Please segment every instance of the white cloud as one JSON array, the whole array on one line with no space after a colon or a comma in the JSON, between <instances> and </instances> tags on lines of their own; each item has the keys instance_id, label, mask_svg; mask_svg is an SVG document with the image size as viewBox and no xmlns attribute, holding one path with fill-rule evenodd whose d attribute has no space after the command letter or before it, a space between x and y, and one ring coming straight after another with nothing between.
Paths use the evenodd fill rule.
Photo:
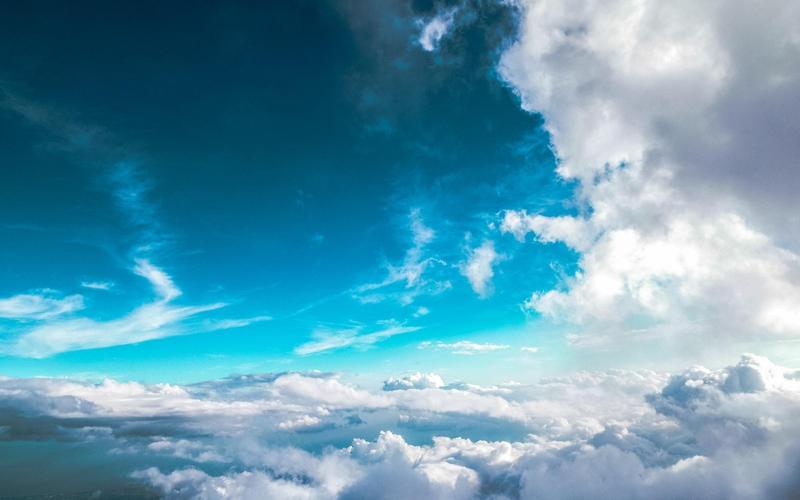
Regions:
<instances>
[{"instance_id":1,"label":"white cloud","mask_svg":"<svg viewBox=\"0 0 800 500\"><path fill-rule=\"evenodd\" d=\"M591 245L594 235L587 220L571 216L549 217L538 215L528 215L525 210L518 211L510 210L505 212L501 223L500 230L505 233L511 233L520 241L524 241L526 235L530 233L534 234L539 242L548 243L559 241L563 242L575 250L582 251L588 249Z\"/></svg>"},{"instance_id":2,"label":"white cloud","mask_svg":"<svg viewBox=\"0 0 800 500\"><path fill-rule=\"evenodd\" d=\"M486 240L480 247L470 250L468 260L461 265L461 272L468 279L473 290L482 298L484 298L491 294L491 281L494 275L493 266L499 258L492 241Z\"/></svg>"},{"instance_id":3,"label":"white cloud","mask_svg":"<svg viewBox=\"0 0 800 500\"><path fill-rule=\"evenodd\" d=\"M800 372L775 365L760 356L744 355L738 364L717 370L694 367L670 378L645 371L583 372L485 394L473 390L438 387L404 387L432 377L414 373L399 390L370 393L323 374L288 374L243 376L184 387L104 381L101 385L58 379L0 379L0 398L5 408L24 410L24 418L13 411L0 413L4 435L30 439L102 421L109 430L94 446L113 446L117 453L136 453L136 464L161 463L165 454L195 464L164 470L138 465L134 477L168 497L307 498L406 498L412 494L421 498L688 498L787 498L800 487L795 471L800 459L800 426L796 417L800 409ZM356 411L375 423L356 423L372 437L353 439L350 447L321 446L315 435L339 442L351 428L332 425ZM316 453L269 444L302 431ZM497 433L496 419L500 419L506 432L519 425L518 439L481 439L481 432ZM430 438L411 445L405 434L427 432ZM435 433L462 431L475 436L447 437ZM392 425L392 414L401 425L381 431L381 426ZM136 423L162 421L152 429Z\"/></svg>"},{"instance_id":4,"label":"white cloud","mask_svg":"<svg viewBox=\"0 0 800 500\"><path fill-rule=\"evenodd\" d=\"M86 317L52 320L21 333L5 348L7 353L19 356L40 358L67 351L96 348L135 343L185 333L183 321L201 313L221 308L225 304L219 303L196 306L177 306L172 304L173 300L181 295L181 291L175 286L170 276L146 260L137 258L134 272L150 282L157 296L157 300L140 306L121 318L105 321L99 321Z\"/></svg>"},{"instance_id":5,"label":"white cloud","mask_svg":"<svg viewBox=\"0 0 800 500\"><path fill-rule=\"evenodd\" d=\"M159 268L153 265L147 259L136 259L134 269L134 273L148 280L153 287L155 291L163 301L168 302L181 295L182 292L177 288L169 275Z\"/></svg>"},{"instance_id":6,"label":"white cloud","mask_svg":"<svg viewBox=\"0 0 800 500\"><path fill-rule=\"evenodd\" d=\"M618 0L609 3L541 1L520 1L522 22L519 40L501 57L500 72L520 95L524 109L542 114L559 158L558 172L564 179L576 181L579 215L552 217L520 211L506 211L500 228L521 240L531 231L540 243L562 242L581 253L578 271L555 289L534 294L526 305L546 316L580 325L584 345L612 342L635 331L701 340L710 336L745 338L800 335L800 315L792 305L800 302L800 231L798 223L800 180L796 168L800 142L791 139L800 129L800 71L799 6L787 2L767 1L756 6L745 2L707 3Z\"/></svg>"},{"instance_id":7,"label":"white cloud","mask_svg":"<svg viewBox=\"0 0 800 500\"><path fill-rule=\"evenodd\" d=\"M305 429L312 429L322 425L322 419L316 416L308 415L301 415L301 416L280 422L277 426L278 429L286 431L293 431Z\"/></svg>"},{"instance_id":8,"label":"white cloud","mask_svg":"<svg viewBox=\"0 0 800 500\"><path fill-rule=\"evenodd\" d=\"M147 445L147 449L156 453L169 455L201 463L206 462L225 462L230 459L220 454L210 446L198 442L185 439L172 440L164 438L158 438Z\"/></svg>"},{"instance_id":9,"label":"white cloud","mask_svg":"<svg viewBox=\"0 0 800 500\"><path fill-rule=\"evenodd\" d=\"M416 208L409 212L409 228L412 235L412 246L406 251L403 261L399 264L387 264L387 275L385 279L379 282L360 285L353 290L353 297L365 304L381 302L389 298L394 298L404 305L412 304L419 295L437 295L451 288L450 281L426 278L425 273L435 266L446 264L442 260L427 255L426 248L434 239L436 234L434 230L424 224L420 209ZM398 291L397 285L403 285Z\"/></svg>"},{"instance_id":10,"label":"white cloud","mask_svg":"<svg viewBox=\"0 0 800 500\"><path fill-rule=\"evenodd\" d=\"M232 318L216 320L207 320L202 323L202 327L198 328L198 331L212 331L239 328L245 327L254 324L272 320L273 318L267 315L256 316L243 318Z\"/></svg>"},{"instance_id":11,"label":"white cloud","mask_svg":"<svg viewBox=\"0 0 800 500\"><path fill-rule=\"evenodd\" d=\"M426 316L430 313L430 309L424 306L421 306L417 308L417 309L413 315L415 318Z\"/></svg>"},{"instance_id":12,"label":"white cloud","mask_svg":"<svg viewBox=\"0 0 800 500\"><path fill-rule=\"evenodd\" d=\"M431 52L437 49L439 43L452 27L456 9L450 9L435 16L427 22L419 20L418 23L421 27L421 31L418 40L418 42L425 51Z\"/></svg>"},{"instance_id":13,"label":"white cloud","mask_svg":"<svg viewBox=\"0 0 800 500\"><path fill-rule=\"evenodd\" d=\"M83 281L80 285L81 287L90 289L108 291L114 286L114 282L104 281Z\"/></svg>"},{"instance_id":14,"label":"white cloud","mask_svg":"<svg viewBox=\"0 0 800 500\"><path fill-rule=\"evenodd\" d=\"M439 341L432 342L428 341L421 342L418 347L421 349L433 349L449 351L454 354L467 355L489 352L506 349L510 347L510 345L490 343L480 343L462 340L450 343Z\"/></svg>"},{"instance_id":15,"label":"white cloud","mask_svg":"<svg viewBox=\"0 0 800 500\"><path fill-rule=\"evenodd\" d=\"M383 382L383 390L386 391L413 389L441 388L445 385L443 379L438 375L434 373L426 373L416 372L399 378L391 377Z\"/></svg>"},{"instance_id":16,"label":"white cloud","mask_svg":"<svg viewBox=\"0 0 800 500\"><path fill-rule=\"evenodd\" d=\"M380 329L367 333L363 333L364 328L360 326L346 329L333 330L319 329L312 333L313 340L296 347L294 352L299 355L307 355L326 351L353 347L363 349L397 335L413 332L418 330L422 327L406 326L391 321L383 324Z\"/></svg>"},{"instance_id":17,"label":"white cloud","mask_svg":"<svg viewBox=\"0 0 800 500\"><path fill-rule=\"evenodd\" d=\"M523 352L530 353L536 353L540 352L538 347L530 346L524 346L519 349Z\"/></svg>"},{"instance_id":18,"label":"white cloud","mask_svg":"<svg viewBox=\"0 0 800 500\"><path fill-rule=\"evenodd\" d=\"M37 294L20 294L0 300L0 318L19 320L44 320L78 311L84 308L83 296L79 295L72 295L61 298L56 297L54 292L47 291Z\"/></svg>"}]
</instances>

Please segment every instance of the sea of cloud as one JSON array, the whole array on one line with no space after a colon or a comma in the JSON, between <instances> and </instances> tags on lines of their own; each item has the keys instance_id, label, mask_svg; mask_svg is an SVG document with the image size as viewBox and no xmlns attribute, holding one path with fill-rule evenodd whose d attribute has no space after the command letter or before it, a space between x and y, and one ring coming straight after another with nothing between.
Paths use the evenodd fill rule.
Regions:
<instances>
[{"instance_id":1,"label":"sea of cloud","mask_svg":"<svg viewBox=\"0 0 800 500\"><path fill-rule=\"evenodd\" d=\"M674 376L647 371L579 372L569 376L546 378L533 385L511 384L487 387L447 382L435 374L414 373L387 379L381 389L365 390L328 373L287 373L241 376L184 386L105 380L99 383L44 378L0 380L0 438L4 442L55 442L68 454L72 442L92 443L96 452L131 462L119 480L138 482L152 494L175 498L431 498L435 499L502 498L787 498L800 491L796 470L800 457L800 372L774 365L763 357L745 354L737 364L715 371L696 366Z\"/></svg>"}]
</instances>

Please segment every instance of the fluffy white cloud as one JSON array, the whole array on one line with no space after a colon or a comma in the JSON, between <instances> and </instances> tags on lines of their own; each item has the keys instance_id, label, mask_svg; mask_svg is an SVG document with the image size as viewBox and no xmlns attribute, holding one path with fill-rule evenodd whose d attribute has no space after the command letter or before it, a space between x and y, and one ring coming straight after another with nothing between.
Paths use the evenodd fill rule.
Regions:
<instances>
[{"instance_id":1,"label":"fluffy white cloud","mask_svg":"<svg viewBox=\"0 0 800 500\"><path fill-rule=\"evenodd\" d=\"M383 382L383 391L414 389L442 388L445 384L441 376L434 373L426 373L416 372L399 378L391 377Z\"/></svg>"},{"instance_id":2,"label":"fluffy white cloud","mask_svg":"<svg viewBox=\"0 0 800 500\"><path fill-rule=\"evenodd\" d=\"M492 241L487 240L480 246L474 249L470 250L468 260L461 265L461 272L468 279L473 290L482 298L487 297L491 292L491 281L494 275L494 271L493 266L499 258Z\"/></svg>"},{"instance_id":3,"label":"fluffy white cloud","mask_svg":"<svg viewBox=\"0 0 800 500\"><path fill-rule=\"evenodd\" d=\"M499 72L520 95L524 109L542 114L559 158L558 174L577 183L579 215L552 217L518 211L506 212L500 229L521 239L531 231L541 243L562 242L581 253L578 272L557 289L534 294L527 306L545 315L583 325L580 341L587 344L636 331L700 338L710 335L740 337L800 335L800 316L795 305L800 299L800 232L798 222L800 179L797 169L800 93L800 6L785 2L670 2L619 0L611 2L530 0L519 2L522 22L519 40L503 54Z\"/></svg>"},{"instance_id":4,"label":"fluffy white cloud","mask_svg":"<svg viewBox=\"0 0 800 500\"><path fill-rule=\"evenodd\" d=\"M160 468L136 466L130 473L165 497L194 498L373 498L619 498L791 498L800 488L795 469L800 460L800 372L774 365L761 356L745 355L738 364L715 371L696 366L670 378L650 372L587 372L542 380L539 384L491 389L490 393L464 385L449 389L436 383L413 387L417 381L436 377L412 376L397 390L374 393L354 387L324 374L288 374L243 376L184 387L112 382L93 384L57 379L0 379L0 437L37 440L44 436L98 435L96 444L118 455L137 454L137 464L158 463ZM355 437L349 446L321 446L326 440L305 441L315 452L269 444L282 441L280 435L326 436L334 442L361 432L370 438ZM481 437L499 417L506 432L515 425L522 426L516 439L486 439ZM340 418L357 412L366 420ZM164 466L164 456L180 461ZM473 436L454 437L462 430Z\"/></svg>"},{"instance_id":5,"label":"fluffy white cloud","mask_svg":"<svg viewBox=\"0 0 800 500\"><path fill-rule=\"evenodd\" d=\"M165 474L153 469L137 474L167 494L215 498L216 492L235 492L244 497L279 491L288 498L406 498L418 496L438 499L467 498L665 498L701 496L708 498L761 498L789 497L800 486L792 469L800 458L796 416L800 408L800 386L796 372L775 366L757 356L745 356L738 365L715 371L695 367L673 378L660 390L647 398L655 412L604 417L596 432L585 437L557 438L545 427L525 441L514 442L435 437L431 444L416 447L394 432L381 432L375 441L355 439L352 446L295 461L294 476L310 478L285 484L287 476L261 468L214 477L188 468ZM598 388L597 381L606 384L606 399L599 398L594 402L612 408L617 400L612 386L640 383L620 371L617 378L587 373L551 382L573 391L583 386ZM579 403L580 395L572 393L573 403Z\"/></svg>"}]
</instances>

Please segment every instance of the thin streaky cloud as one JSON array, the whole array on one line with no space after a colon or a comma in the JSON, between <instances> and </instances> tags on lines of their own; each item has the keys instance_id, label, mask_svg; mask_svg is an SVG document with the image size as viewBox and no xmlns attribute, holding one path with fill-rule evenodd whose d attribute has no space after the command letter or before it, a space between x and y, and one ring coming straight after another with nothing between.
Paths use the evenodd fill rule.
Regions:
<instances>
[{"instance_id":1,"label":"thin streaky cloud","mask_svg":"<svg viewBox=\"0 0 800 500\"><path fill-rule=\"evenodd\" d=\"M107 291L114 287L115 283L108 281L83 281L80 285L81 287L89 289Z\"/></svg>"}]
</instances>

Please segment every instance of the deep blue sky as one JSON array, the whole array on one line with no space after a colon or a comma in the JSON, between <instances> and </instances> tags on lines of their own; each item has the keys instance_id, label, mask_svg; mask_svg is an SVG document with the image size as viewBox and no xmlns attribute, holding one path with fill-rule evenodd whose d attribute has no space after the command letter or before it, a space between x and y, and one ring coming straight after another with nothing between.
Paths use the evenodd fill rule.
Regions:
<instances>
[{"instance_id":1,"label":"deep blue sky","mask_svg":"<svg viewBox=\"0 0 800 500\"><path fill-rule=\"evenodd\" d=\"M83 307L54 317L0 318L7 346L0 364L5 375L75 374L183 381L238 372L312 368L381 373L410 369L437 369L463 377L478 376L475 356L452 355L444 349L419 349L420 342L474 341L512 346L480 355L480 365L500 379L531 362L519 347L552 345L538 354L558 365L559 335L519 307L533 291L551 289L576 260L563 244L522 246L510 235L497 234L498 211L509 207L554 215L576 210L567 201L573 188L554 176L554 160L540 117L523 112L516 97L494 72L498 56L515 34L514 17L503 5L477 5L461 18L435 52L424 51L418 42L419 22L444 8L443 4L375 5L370 2L301 1L235 5L166 2L51 4L24 2L7 7L0 18L0 272L0 299L31 295L57 301L80 294ZM133 344L87 349L75 346L37 360L12 345L35 328L70 320L114 321L155 300L150 282L133 272L142 258L168 275L182 294L171 306L227 305L176 321L181 334ZM499 255L489 296L478 297L461 271L470 251L491 237ZM390 266L401 267L414 246L414 224L435 234L411 260L428 263L415 285L403 280L366 291L365 284L387 283ZM406 333L304 355L294 351L314 336L355 337L394 328ZM107 291L80 286L92 282L114 284ZM239 328L219 329L228 320L239 320Z\"/></svg>"}]
</instances>

